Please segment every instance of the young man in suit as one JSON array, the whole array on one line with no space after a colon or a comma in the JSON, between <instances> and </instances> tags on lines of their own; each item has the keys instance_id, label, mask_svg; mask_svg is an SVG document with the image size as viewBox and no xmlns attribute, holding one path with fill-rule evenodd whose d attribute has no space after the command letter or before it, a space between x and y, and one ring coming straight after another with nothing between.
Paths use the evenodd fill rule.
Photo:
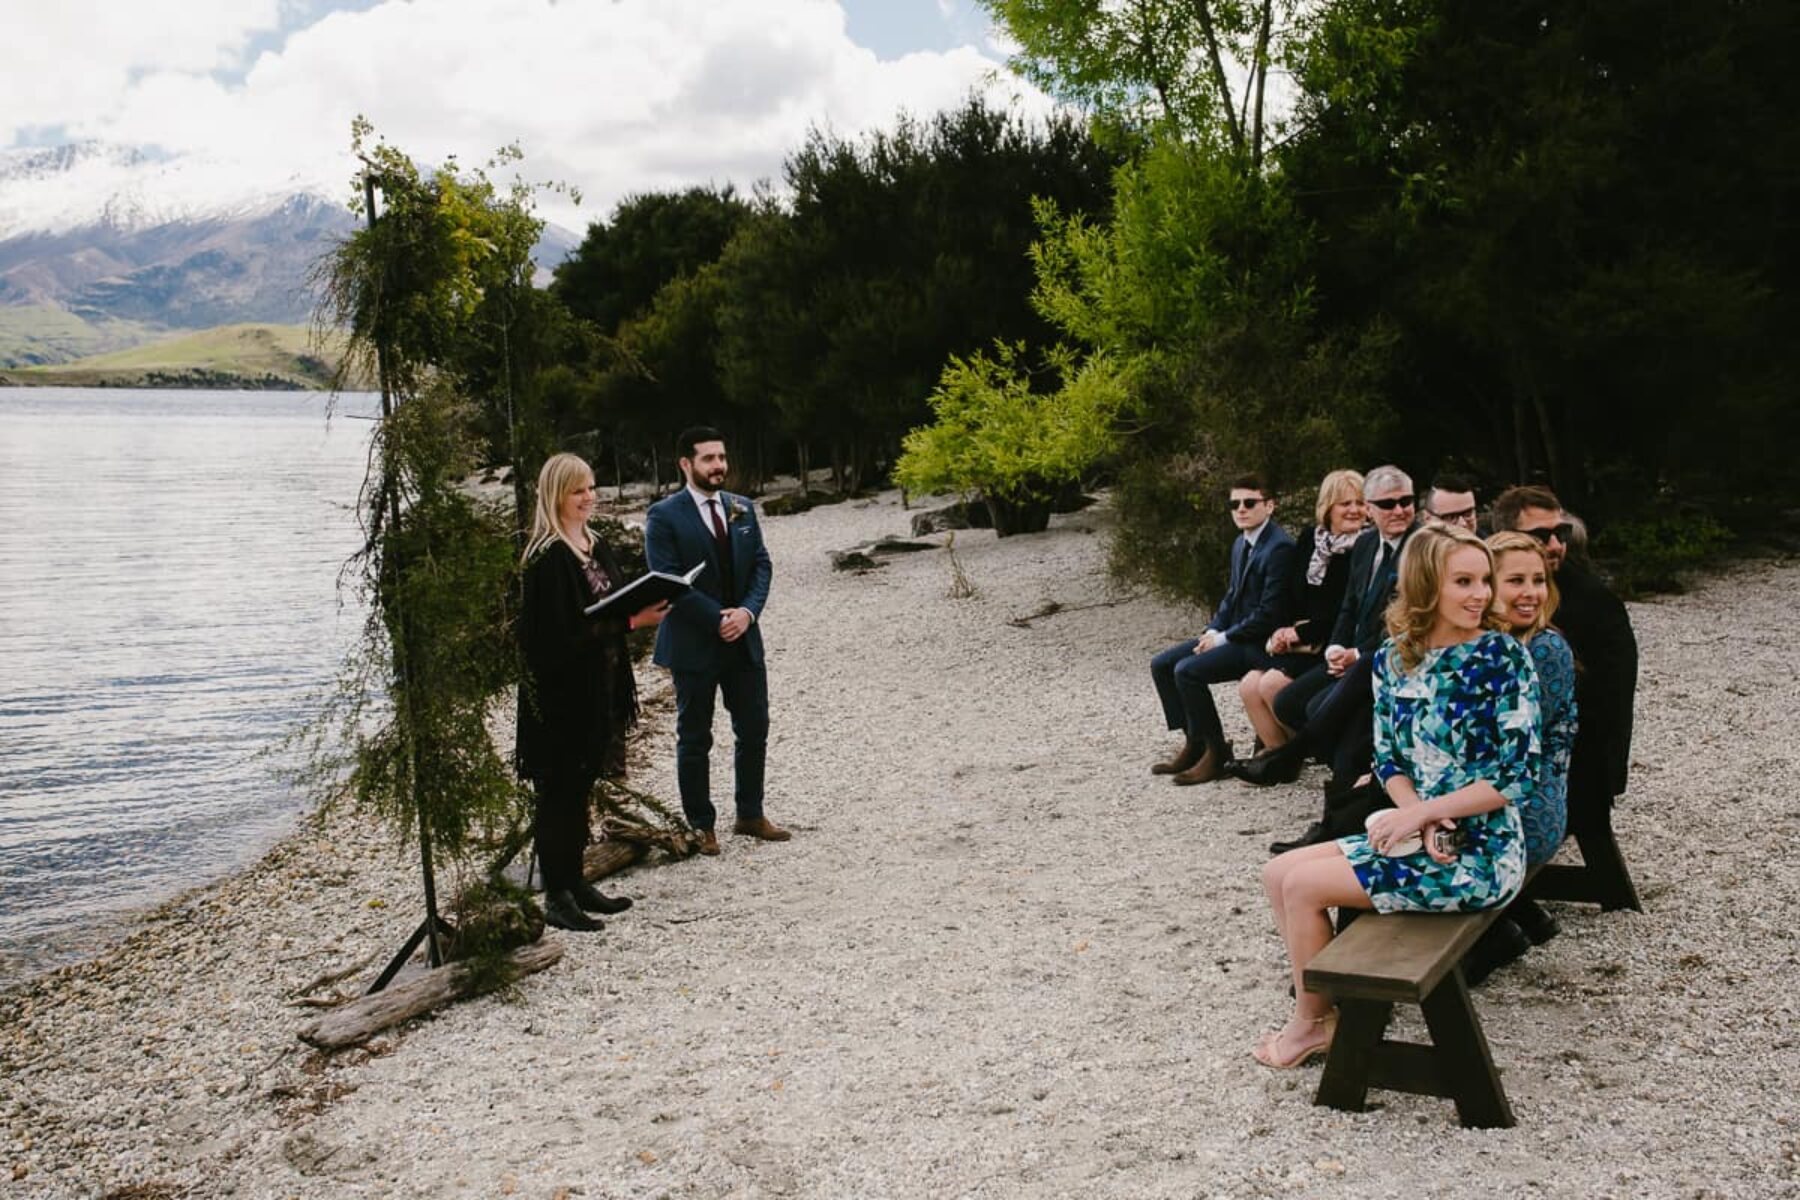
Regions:
<instances>
[{"instance_id":1,"label":"young man in suit","mask_svg":"<svg viewBox=\"0 0 1800 1200\"><path fill-rule=\"evenodd\" d=\"M682 432L676 450L687 487L650 507L645 523L645 551L650 570L682 575L699 563L706 564L691 590L674 602L658 633L652 661L671 670L677 702L677 760L678 784L686 820L700 834L702 854L719 854L708 772L716 697L723 696L734 734L735 833L767 841L787 841L791 835L768 820L763 811L766 748L769 719L763 645L759 621L771 584L772 566L750 500L722 490L729 463L722 433L706 426Z\"/></svg>"},{"instance_id":2,"label":"young man in suit","mask_svg":"<svg viewBox=\"0 0 1800 1200\"><path fill-rule=\"evenodd\" d=\"M1184 731L1184 745L1173 759L1153 765L1152 773L1172 775L1177 785L1199 784L1218 778L1231 755L1209 685L1239 679L1249 671L1268 666L1269 659L1263 648L1270 633L1287 622L1292 601L1290 593L1295 542L1272 518L1275 505L1260 475L1236 479L1229 491L1230 516L1241 534L1232 544L1229 585L1208 627L1200 635L1157 654L1150 667L1169 729Z\"/></svg>"},{"instance_id":3,"label":"young man in suit","mask_svg":"<svg viewBox=\"0 0 1800 1200\"><path fill-rule=\"evenodd\" d=\"M1539 486L1519 486L1502 493L1493 504L1496 528L1528 533L1542 543L1561 599L1552 621L1567 640L1579 666L1576 696L1578 728L1570 759L1567 792L1568 833L1578 841L1586 867L1599 883L1603 908L1639 908L1639 900L1613 835L1611 818L1614 801L1627 790L1639 649L1627 610L1576 550L1578 523L1550 489ZM1529 901L1508 909L1532 940L1540 942L1555 934L1555 924Z\"/></svg>"}]
</instances>

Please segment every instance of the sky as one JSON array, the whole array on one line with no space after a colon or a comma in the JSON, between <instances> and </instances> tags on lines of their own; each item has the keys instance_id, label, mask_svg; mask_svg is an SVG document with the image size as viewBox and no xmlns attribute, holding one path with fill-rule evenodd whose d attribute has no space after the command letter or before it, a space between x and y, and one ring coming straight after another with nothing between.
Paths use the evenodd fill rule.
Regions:
<instances>
[{"instance_id":1,"label":"sky","mask_svg":"<svg viewBox=\"0 0 1800 1200\"><path fill-rule=\"evenodd\" d=\"M1004 44L974 0L131 0L0 0L10 54L0 78L0 148L41 147L88 140L151 148L175 162L195 164L194 177L242 181L246 191L304 186L350 189L350 120L365 114L384 138L424 164L452 156L474 165L508 142L522 146L526 179L565 182L584 193L579 211L553 196L540 201L545 216L574 229L603 218L624 195L704 184L778 182L783 159L815 125L846 137L891 125L901 109L921 117L960 103L972 90L1035 115L1051 108L1046 98L1005 70Z\"/></svg>"}]
</instances>

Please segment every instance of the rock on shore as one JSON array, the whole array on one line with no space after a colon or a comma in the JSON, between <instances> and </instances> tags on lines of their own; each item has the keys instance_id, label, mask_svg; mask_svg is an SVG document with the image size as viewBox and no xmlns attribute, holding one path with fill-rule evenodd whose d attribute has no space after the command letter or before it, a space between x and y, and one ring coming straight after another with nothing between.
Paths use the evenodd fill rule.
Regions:
<instances>
[{"instance_id":1,"label":"rock on shore","mask_svg":"<svg viewBox=\"0 0 1800 1200\"><path fill-rule=\"evenodd\" d=\"M946 552L899 555L871 574L833 572L827 551L909 531L893 494L765 522L777 574L765 618L773 717L769 813L797 833L785 846L726 837L723 856L635 870L615 882L639 904L507 997L480 998L335 1057L300 1045L297 988L391 951L419 919L411 853L346 813L318 818L250 871L162 908L109 953L0 995L0 1196L388 1197L395 1196L1476 1196L1763 1197L1800 1195L1800 941L1792 933L1799 896L1799 690L1787 628L1800 573L1795 559L1749 562L1690 594L1632 606L1644 656L1632 788L1617 824L1647 910L1640 915L1558 905L1564 933L1483 987L1477 1000L1520 1125L1511 1131L1462 1131L1447 1102L1382 1092L1364 1115L1311 1107L1319 1069L1270 1073L1247 1056L1254 1036L1283 1013L1288 974L1257 881L1267 841L1310 820L1320 779L1263 792L1230 781L1181 790L1146 771L1167 745L1146 671L1149 655L1200 626L1201 614L1112 593L1104 574L1106 506L1056 518L1041 536L959 532L954 551L977 595L953 600ZM672 714L655 710L635 784L674 798ZM729 734L721 713L713 790L729 788ZM1232 691L1219 689L1231 735L1250 740Z\"/></svg>"}]
</instances>

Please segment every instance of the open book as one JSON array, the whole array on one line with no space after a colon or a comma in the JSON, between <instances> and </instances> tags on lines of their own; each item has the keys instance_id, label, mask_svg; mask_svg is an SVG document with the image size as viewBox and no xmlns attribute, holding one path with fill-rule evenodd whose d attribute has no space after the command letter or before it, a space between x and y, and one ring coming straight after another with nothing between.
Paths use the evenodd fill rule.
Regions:
<instances>
[{"instance_id":1,"label":"open book","mask_svg":"<svg viewBox=\"0 0 1800 1200\"><path fill-rule=\"evenodd\" d=\"M672 575L660 572L649 571L622 587L614 589L583 611L591 616L607 613L631 614L664 600L674 600L689 591L694 580L707 565L702 561L683 575Z\"/></svg>"}]
</instances>

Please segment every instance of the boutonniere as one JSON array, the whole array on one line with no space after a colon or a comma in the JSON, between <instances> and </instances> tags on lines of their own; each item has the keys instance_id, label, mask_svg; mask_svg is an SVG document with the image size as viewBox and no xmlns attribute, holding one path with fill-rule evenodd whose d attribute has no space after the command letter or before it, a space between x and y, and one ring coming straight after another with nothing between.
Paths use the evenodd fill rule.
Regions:
<instances>
[{"instance_id":1,"label":"boutonniere","mask_svg":"<svg viewBox=\"0 0 1800 1200\"><path fill-rule=\"evenodd\" d=\"M748 518L750 509L738 499L734 498L729 501L728 510L729 514L728 520L733 523L738 523L744 521Z\"/></svg>"}]
</instances>

